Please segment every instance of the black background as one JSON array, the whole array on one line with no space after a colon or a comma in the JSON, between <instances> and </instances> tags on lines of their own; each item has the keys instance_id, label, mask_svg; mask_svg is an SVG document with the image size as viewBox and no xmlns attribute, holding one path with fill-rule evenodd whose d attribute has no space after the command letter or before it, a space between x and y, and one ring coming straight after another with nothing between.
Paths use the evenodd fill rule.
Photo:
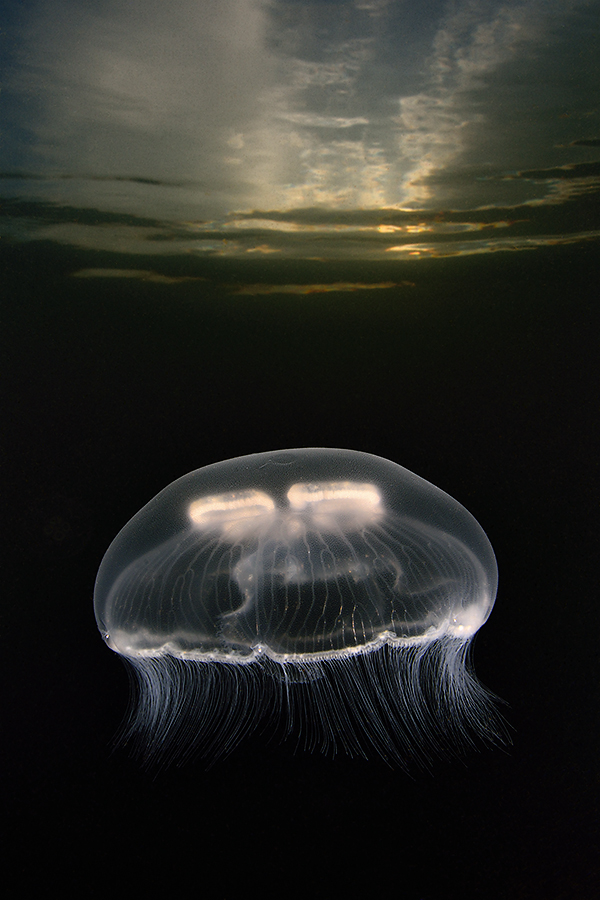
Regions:
<instances>
[{"instance_id":1,"label":"black background","mask_svg":"<svg viewBox=\"0 0 600 900\"><path fill-rule=\"evenodd\" d=\"M402 898L590 898L598 888L598 377L597 246L581 246L383 266L291 263L284 267L213 262L193 271L206 280L164 283L126 279L75 279L69 275L81 267L124 264L105 255L80 253L48 244L6 246L2 257L5 520L2 620L4 821L8 866L23 890L134 891L137 897L175 891L228 899L257 890L268 895L351 896L391 893ZM452 494L480 520L497 553L501 581L496 607L474 643L477 676L505 701L514 744L504 750L484 750L412 778L375 760L329 759L255 737L208 771L201 762L151 775L110 744L127 708L128 682L123 664L102 644L91 609L94 579L104 552L119 528L165 485L194 468L243 454L295 446L350 447L390 458ZM410 282L415 286L339 293L236 295L231 286L251 283ZM173 260L173 274L189 274L186 260ZM126 267L152 268L148 260L129 260Z\"/></svg>"}]
</instances>

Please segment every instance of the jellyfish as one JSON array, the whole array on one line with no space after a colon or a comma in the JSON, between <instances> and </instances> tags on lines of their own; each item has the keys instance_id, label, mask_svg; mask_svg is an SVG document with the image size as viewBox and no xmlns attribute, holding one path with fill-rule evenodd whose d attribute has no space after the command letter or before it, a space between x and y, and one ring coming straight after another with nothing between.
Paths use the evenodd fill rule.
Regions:
<instances>
[{"instance_id":1,"label":"jellyfish","mask_svg":"<svg viewBox=\"0 0 600 900\"><path fill-rule=\"evenodd\" d=\"M474 676L470 651L472 639L491 613L497 590L497 565L489 539L472 515L446 493L392 461L354 450L311 448L266 452L216 463L186 474L164 489L125 525L108 549L99 568L94 593L95 616L104 641L128 664L134 695L120 738L148 765L161 765L199 753L212 762L226 755L259 726L308 750L383 758L387 763L409 769L413 762L429 767L434 757L458 754L468 745L503 743L503 722L496 699Z\"/></svg>"}]
</instances>

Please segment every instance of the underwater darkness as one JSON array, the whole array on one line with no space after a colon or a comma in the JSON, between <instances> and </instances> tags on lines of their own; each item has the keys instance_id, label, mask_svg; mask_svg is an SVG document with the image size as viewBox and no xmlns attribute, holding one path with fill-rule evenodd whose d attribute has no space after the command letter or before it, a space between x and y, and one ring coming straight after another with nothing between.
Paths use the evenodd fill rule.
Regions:
<instances>
[{"instance_id":1,"label":"underwater darkness","mask_svg":"<svg viewBox=\"0 0 600 900\"><path fill-rule=\"evenodd\" d=\"M412 289L290 297L231 297L216 266L204 268L206 281L164 285L145 282L75 280L68 273L90 263L86 255L49 245L5 248L1 266L11 299L5 334L5 448L19 448L8 460L7 495L10 525L5 614L10 740L4 748L12 854L27 881L24 848L33 846L49 872L64 873L63 842L78 850L65 876L70 884L84 883L101 842L117 860L168 851L169 864L156 876L160 882L200 844L210 871L224 867L231 843L244 861L267 841L274 848L273 871L282 877L298 853L325 842L334 856L342 854L351 833L369 855L392 854L411 881L424 871L425 896L439 897L449 871L456 886L491 896L584 896L595 875L593 766L595 673L594 496L597 488L596 405L597 252L594 246L434 262L394 270L392 281L414 280ZM111 743L127 708L128 684L124 668L98 636L91 605L96 568L113 536L137 510L171 479L219 459L271 448L335 444L382 455L410 468L459 499L483 524L497 555L501 584L493 613L474 641L477 677L503 700L514 744L507 749L468 753L461 762L433 764L433 773L412 779L377 760L327 759L258 734L206 773L201 762L148 775ZM273 272L240 265L227 273L228 280L264 281ZM321 280L325 266L306 263L288 276L296 281ZM361 282L385 277L357 264ZM468 864L456 865L456 846L469 847ZM440 865L424 866L433 845Z\"/></svg>"}]
</instances>

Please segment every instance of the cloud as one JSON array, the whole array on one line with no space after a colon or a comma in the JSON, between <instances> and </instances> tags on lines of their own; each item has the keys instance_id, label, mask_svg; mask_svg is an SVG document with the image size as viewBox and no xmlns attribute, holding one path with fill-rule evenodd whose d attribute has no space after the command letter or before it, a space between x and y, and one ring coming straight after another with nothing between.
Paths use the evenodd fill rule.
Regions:
<instances>
[{"instance_id":1,"label":"cloud","mask_svg":"<svg viewBox=\"0 0 600 900\"><path fill-rule=\"evenodd\" d=\"M512 158L529 168L551 164L546 147L555 145L542 115L527 113L532 95L551 102L544 79L578 36L569 24L587 4L581 0L525 0L517 3L481 2L406 4L379 0L321 4L252 0L175 0L169 3L134 0L124 5L112 0L59 0L38 4L14 36L19 49L5 80L10 123L4 140L15 167L46 176L47 199L164 216L217 218L232 210L275 209L320 206L331 209L394 207L413 208L493 202L495 188L477 176L497 172ZM474 172L467 189L463 172Z\"/></svg>"}]
</instances>

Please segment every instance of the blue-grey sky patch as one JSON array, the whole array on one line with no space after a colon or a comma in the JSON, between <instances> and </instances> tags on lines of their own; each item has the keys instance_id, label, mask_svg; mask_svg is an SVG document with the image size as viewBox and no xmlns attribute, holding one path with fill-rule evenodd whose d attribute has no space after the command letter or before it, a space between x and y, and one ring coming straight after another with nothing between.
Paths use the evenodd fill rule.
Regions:
<instances>
[{"instance_id":1,"label":"blue-grey sky patch","mask_svg":"<svg viewBox=\"0 0 600 900\"><path fill-rule=\"evenodd\" d=\"M235 212L313 208L334 211L385 209L410 210L461 209L543 202L557 193L553 180L517 178L518 172L593 162L597 156L600 79L600 5L597 0L464 0L415 4L398 0L347 0L312 2L284 0L174 0L170 3L59 0L24 5L6 21L2 95L2 194L173 220L220 220Z\"/></svg>"}]
</instances>

